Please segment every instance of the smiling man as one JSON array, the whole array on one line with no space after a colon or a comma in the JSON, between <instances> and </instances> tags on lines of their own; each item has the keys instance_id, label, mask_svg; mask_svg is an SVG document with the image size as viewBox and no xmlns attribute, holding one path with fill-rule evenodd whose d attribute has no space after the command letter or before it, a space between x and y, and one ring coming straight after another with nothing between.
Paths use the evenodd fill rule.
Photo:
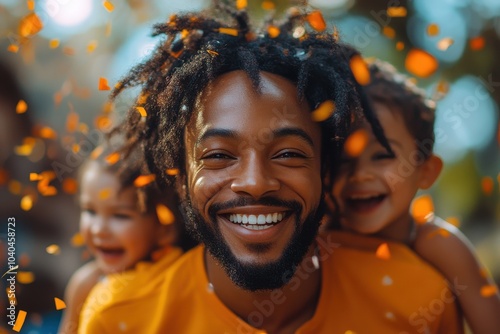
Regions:
<instances>
[{"instance_id":1,"label":"smiling man","mask_svg":"<svg viewBox=\"0 0 500 334\"><path fill-rule=\"evenodd\" d=\"M308 31L310 22L322 31L320 12L310 14L295 8L283 24L271 23L261 31L251 31L247 14L218 4L216 12L173 15L168 23L156 25L156 34L167 34L166 41L157 48L150 59L134 68L113 93L113 98L129 86L142 85L142 93L124 121L114 132L124 132L129 140L124 151L143 144L150 171L156 174L159 185L177 184L183 203L186 225L202 244L186 254L166 272L160 303L151 305L151 322L145 325L145 333L334 333L344 333L350 329L342 319L353 320L335 309L345 304L332 303L331 298L339 291L331 283L342 270L335 265L338 244L329 236L317 237L324 206L323 191L330 186L325 176L334 172L342 148L338 139L348 135L351 122L363 113L376 130L378 122L360 95L361 88L355 80L349 64L356 51L337 42L333 35L327 32ZM378 139L388 147L382 132L374 131ZM371 252L363 255L370 262L378 261ZM228 21L216 20L212 17L226 17ZM355 273L353 279L368 277Z\"/></svg>"}]
</instances>

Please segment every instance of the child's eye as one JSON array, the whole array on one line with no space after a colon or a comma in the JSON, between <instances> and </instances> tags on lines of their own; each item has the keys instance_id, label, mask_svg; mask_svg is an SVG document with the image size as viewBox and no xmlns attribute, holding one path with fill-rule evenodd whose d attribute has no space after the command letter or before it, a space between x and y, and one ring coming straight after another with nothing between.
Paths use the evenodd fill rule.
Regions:
<instances>
[{"instance_id":1,"label":"child's eye","mask_svg":"<svg viewBox=\"0 0 500 334\"><path fill-rule=\"evenodd\" d=\"M132 218L132 214L126 213L115 213L113 216L118 219L123 220L130 219Z\"/></svg>"},{"instance_id":2,"label":"child's eye","mask_svg":"<svg viewBox=\"0 0 500 334\"><path fill-rule=\"evenodd\" d=\"M394 155L386 152L381 152L374 154L372 158L374 160L381 160L390 159L394 159L395 157Z\"/></svg>"},{"instance_id":3,"label":"child's eye","mask_svg":"<svg viewBox=\"0 0 500 334\"><path fill-rule=\"evenodd\" d=\"M81 211L83 213L91 215L95 215L96 214L95 210L87 208L82 208Z\"/></svg>"}]
</instances>

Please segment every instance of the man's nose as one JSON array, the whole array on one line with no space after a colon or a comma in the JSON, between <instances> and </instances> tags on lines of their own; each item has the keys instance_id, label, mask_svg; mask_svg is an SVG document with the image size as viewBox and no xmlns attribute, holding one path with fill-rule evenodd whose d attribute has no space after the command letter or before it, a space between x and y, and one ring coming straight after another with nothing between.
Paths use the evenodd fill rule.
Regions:
<instances>
[{"instance_id":1,"label":"man's nose","mask_svg":"<svg viewBox=\"0 0 500 334\"><path fill-rule=\"evenodd\" d=\"M264 195L270 192L276 191L280 189L280 183L273 171L271 164L272 162L267 159L254 155L250 157L242 159L240 164L240 168L234 172L238 174L234 178L231 187L232 191L239 193L246 193L256 199L260 198Z\"/></svg>"}]
</instances>

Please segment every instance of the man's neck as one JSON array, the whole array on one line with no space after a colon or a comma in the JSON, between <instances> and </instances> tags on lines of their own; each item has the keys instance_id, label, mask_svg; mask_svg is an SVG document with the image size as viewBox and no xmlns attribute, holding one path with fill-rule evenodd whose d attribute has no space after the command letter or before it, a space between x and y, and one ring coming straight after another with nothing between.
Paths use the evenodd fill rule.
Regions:
<instances>
[{"instance_id":1,"label":"man's neck","mask_svg":"<svg viewBox=\"0 0 500 334\"><path fill-rule=\"evenodd\" d=\"M252 292L241 288L234 284L223 269L209 253L205 253L207 275L218 298L236 315L252 326L272 334L287 333L293 333L314 316L321 290L321 268L316 268L319 264L316 252L317 248L314 242L288 283L279 289Z\"/></svg>"}]
</instances>

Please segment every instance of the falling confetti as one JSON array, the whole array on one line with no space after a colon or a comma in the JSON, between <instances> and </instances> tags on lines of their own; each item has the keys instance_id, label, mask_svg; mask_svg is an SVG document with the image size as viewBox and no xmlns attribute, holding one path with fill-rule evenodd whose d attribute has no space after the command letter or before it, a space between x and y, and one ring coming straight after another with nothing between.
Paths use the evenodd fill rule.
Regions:
<instances>
[{"instance_id":1,"label":"falling confetti","mask_svg":"<svg viewBox=\"0 0 500 334\"><path fill-rule=\"evenodd\" d=\"M273 1L268 1L266 0L262 2L261 7L264 10L271 10L275 9L275 5Z\"/></svg>"},{"instance_id":2,"label":"falling confetti","mask_svg":"<svg viewBox=\"0 0 500 334\"><path fill-rule=\"evenodd\" d=\"M223 27L218 29L219 33L234 36L238 36L238 30L233 28L225 28Z\"/></svg>"},{"instance_id":3,"label":"falling confetti","mask_svg":"<svg viewBox=\"0 0 500 334\"><path fill-rule=\"evenodd\" d=\"M73 235L70 242L71 242L72 246L76 247L80 247L84 245L85 243L85 239L84 239L82 234L78 233L77 233Z\"/></svg>"},{"instance_id":4,"label":"falling confetti","mask_svg":"<svg viewBox=\"0 0 500 334\"><path fill-rule=\"evenodd\" d=\"M68 114L66 124L66 128L69 133L75 132L79 123L79 117L78 113L74 112L75 111L70 111ZM70 109L72 109L72 107L70 104Z\"/></svg>"},{"instance_id":5,"label":"falling confetti","mask_svg":"<svg viewBox=\"0 0 500 334\"><path fill-rule=\"evenodd\" d=\"M459 228L461 224L459 219L456 217L447 217L445 220L452 225L458 228Z\"/></svg>"},{"instance_id":6,"label":"falling confetti","mask_svg":"<svg viewBox=\"0 0 500 334\"><path fill-rule=\"evenodd\" d=\"M404 42L400 41L399 40L396 44L396 48L398 51L402 51L403 50L405 46Z\"/></svg>"},{"instance_id":7,"label":"falling confetti","mask_svg":"<svg viewBox=\"0 0 500 334\"><path fill-rule=\"evenodd\" d=\"M485 45L485 41L484 37L480 36L476 36L478 37L471 38L469 41L469 46L471 50L476 51L483 49Z\"/></svg>"},{"instance_id":8,"label":"falling confetti","mask_svg":"<svg viewBox=\"0 0 500 334\"><path fill-rule=\"evenodd\" d=\"M28 0L27 3L28 10L33 11L35 7L35 1L33 0Z\"/></svg>"},{"instance_id":9,"label":"falling confetti","mask_svg":"<svg viewBox=\"0 0 500 334\"><path fill-rule=\"evenodd\" d=\"M102 200L108 199L111 193L110 189L106 188L107 189L101 189L99 192L99 199Z\"/></svg>"},{"instance_id":10,"label":"falling confetti","mask_svg":"<svg viewBox=\"0 0 500 334\"><path fill-rule=\"evenodd\" d=\"M405 66L407 70L411 73L420 77L425 78L430 76L435 73L438 68L438 62L435 57L425 51L418 49L413 49L408 52L405 62Z\"/></svg>"},{"instance_id":11,"label":"falling confetti","mask_svg":"<svg viewBox=\"0 0 500 334\"><path fill-rule=\"evenodd\" d=\"M94 122L97 129L105 131L109 129L112 125L112 123L111 119L107 116L101 115L102 116L97 116Z\"/></svg>"},{"instance_id":12,"label":"falling confetti","mask_svg":"<svg viewBox=\"0 0 500 334\"><path fill-rule=\"evenodd\" d=\"M22 328L26 318L27 312L23 310L19 310L19 312L17 316L16 321L12 329L17 332L20 332Z\"/></svg>"},{"instance_id":13,"label":"falling confetti","mask_svg":"<svg viewBox=\"0 0 500 334\"><path fill-rule=\"evenodd\" d=\"M90 158L94 160L96 159L103 153L104 149L102 146L97 146L92 152L90 156Z\"/></svg>"},{"instance_id":14,"label":"falling confetti","mask_svg":"<svg viewBox=\"0 0 500 334\"><path fill-rule=\"evenodd\" d=\"M15 180L11 180L10 182L9 180L8 186L9 192L15 195L19 195L21 193L22 187L21 183L20 182Z\"/></svg>"},{"instance_id":15,"label":"falling confetti","mask_svg":"<svg viewBox=\"0 0 500 334\"><path fill-rule=\"evenodd\" d=\"M99 80L98 89L101 91L109 90L111 89L109 85L108 84L108 80L106 78L102 77L100 77Z\"/></svg>"},{"instance_id":16,"label":"falling confetti","mask_svg":"<svg viewBox=\"0 0 500 334\"><path fill-rule=\"evenodd\" d=\"M137 187L141 187L151 183L154 182L155 178L155 176L154 174L151 174L147 175L141 175L137 177L134 181L134 186Z\"/></svg>"},{"instance_id":17,"label":"falling confetti","mask_svg":"<svg viewBox=\"0 0 500 334\"><path fill-rule=\"evenodd\" d=\"M327 119L332 115L335 110L335 105L334 101L330 100L329 100L322 102L317 109L312 112L311 116L313 121L317 122L321 122Z\"/></svg>"},{"instance_id":18,"label":"falling confetti","mask_svg":"<svg viewBox=\"0 0 500 334\"><path fill-rule=\"evenodd\" d=\"M211 50L207 50L207 54L208 53L212 56L218 56L219 54L218 52Z\"/></svg>"},{"instance_id":19,"label":"falling confetti","mask_svg":"<svg viewBox=\"0 0 500 334\"><path fill-rule=\"evenodd\" d=\"M22 197L20 204L20 206L22 210L27 211L31 210L31 209L33 205L33 201L30 195L26 195Z\"/></svg>"},{"instance_id":20,"label":"falling confetti","mask_svg":"<svg viewBox=\"0 0 500 334\"><path fill-rule=\"evenodd\" d=\"M277 27L273 25L272 25L268 27L267 31L269 35L271 38L275 38L279 36L280 34L280 29Z\"/></svg>"},{"instance_id":21,"label":"falling confetti","mask_svg":"<svg viewBox=\"0 0 500 334\"><path fill-rule=\"evenodd\" d=\"M430 36L435 36L439 34L439 26L437 24L433 23L432 23L427 26L427 34Z\"/></svg>"},{"instance_id":22,"label":"falling confetti","mask_svg":"<svg viewBox=\"0 0 500 334\"><path fill-rule=\"evenodd\" d=\"M147 115L147 113L144 107L136 107L136 110L140 113L141 117L146 117Z\"/></svg>"},{"instance_id":23,"label":"falling confetti","mask_svg":"<svg viewBox=\"0 0 500 334\"><path fill-rule=\"evenodd\" d=\"M447 37L442 39L437 43L437 48L442 51L446 51L452 44L453 46L454 40L451 38Z\"/></svg>"},{"instance_id":24,"label":"falling confetti","mask_svg":"<svg viewBox=\"0 0 500 334\"><path fill-rule=\"evenodd\" d=\"M112 12L114 9L114 5L109 1L105 0L103 3L104 8L109 12Z\"/></svg>"},{"instance_id":25,"label":"falling confetti","mask_svg":"<svg viewBox=\"0 0 500 334\"><path fill-rule=\"evenodd\" d=\"M430 195L423 195L414 199L411 205L410 211L413 218L417 224L421 224L426 223L429 219L433 217L434 213L434 206L432 198Z\"/></svg>"},{"instance_id":26,"label":"falling confetti","mask_svg":"<svg viewBox=\"0 0 500 334\"><path fill-rule=\"evenodd\" d=\"M387 260L389 260L391 256L388 245L387 243L383 243L377 248L376 253L376 257L380 259Z\"/></svg>"},{"instance_id":27,"label":"falling confetti","mask_svg":"<svg viewBox=\"0 0 500 334\"><path fill-rule=\"evenodd\" d=\"M137 104L142 105L144 105L147 101L147 97L148 99L149 95L148 93L143 93L138 97L137 102Z\"/></svg>"},{"instance_id":28,"label":"falling confetti","mask_svg":"<svg viewBox=\"0 0 500 334\"><path fill-rule=\"evenodd\" d=\"M440 94L440 95L444 95L448 93L449 91L450 85L447 81L443 80L440 80L437 85L436 88L436 92Z\"/></svg>"},{"instance_id":29,"label":"falling confetti","mask_svg":"<svg viewBox=\"0 0 500 334\"><path fill-rule=\"evenodd\" d=\"M51 49L55 49L56 48L60 45L60 41L57 39L53 39L49 41L49 46Z\"/></svg>"},{"instance_id":30,"label":"falling confetti","mask_svg":"<svg viewBox=\"0 0 500 334\"><path fill-rule=\"evenodd\" d=\"M19 51L19 46L15 44L10 44L7 49L9 52L16 53Z\"/></svg>"},{"instance_id":31,"label":"falling confetti","mask_svg":"<svg viewBox=\"0 0 500 334\"><path fill-rule=\"evenodd\" d=\"M496 285L490 284L492 285L486 285L482 286L480 292L481 296L485 297L490 297L498 293L498 289Z\"/></svg>"},{"instance_id":32,"label":"falling confetti","mask_svg":"<svg viewBox=\"0 0 500 334\"><path fill-rule=\"evenodd\" d=\"M247 1L248 0L237 0L236 3L236 7L238 10L242 10L246 8L248 4Z\"/></svg>"},{"instance_id":33,"label":"falling confetti","mask_svg":"<svg viewBox=\"0 0 500 334\"><path fill-rule=\"evenodd\" d=\"M490 196L493 192L494 188L494 181L492 177L486 176L487 177L483 177L481 181L481 187L483 192L486 196Z\"/></svg>"},{"instance_id":34,"label":"falling confetti","mask_svg":"<svg viewBox=\"0 0 500 334\"><path fill-rule=\"evenodd\" d=\"M158 219L162 225L170 225L174 223L175 219L175 217L171 210L166 206L162 204L157 204L156 209Z\"/></svg>"},{"instance_id":35,"label":"falling confetti","mask_svg":"<svg viewBox=\"0 0 500 334\"><path fill-rule=\"evenodd\" d=\"M120 155L118 152L115 152L109 155L105 158L106 162L110 165L112 165L118 162L119 161L121 156Z\"/></svg>"},{"instance_id":36,"label":"falling confetti","mask_svg":"<svg viewBox=\"0 0 500 334\"><path fill-rule=\"evenodd\" d=\"M383 34L390 39L394 39L396 35L396 32L392 27L386 26L384 27L383 28Z\"/></svg>"},{"instance_id":37,"label":"falling confetti","mask_svg":"<svg viewBox=\"0 0 500 334\"><path fill-rule=\"evenodd\" d=\"M73 178L65 178L62 184L63 191L67 194L68 194L72 195L77 193L78 187L78 182Z\"/></svg>"},{"instance_id":38,"label":"falling confetti","mask_svg":"<svg viewBox=\"0 0 500 334\"><path fill-rule=\"evenodd\" d=\"M307 15L307 20L310 26L317 31L320 32L324 31L327 27L326 23L321 12L318 10L314 11L313 11Z\"/></svg>"},{"instance_id":39,"label":"falling confetti","mask_svg":"<svg viewBox=\"0 0 500 334\"><path fill-rule=\"evenodd\" d=\"M19 259L19 265L22 267L26 267L30 264L31 260L29 256L25 253L22 253Z\"/></svg>"},{"instance_id":40,"label":"falling confetti","mask_svg":"<svg viewBox=\"0 0 500 334\"><path fill-rule=\"evenodd\" d=\"M446 229L442 228L439 228L439 229L432 232L427 235L426 238L429 239L433 238L439 235L445 238L446 238L450 236L450 232Z\"/></svg>"},{"instance_id":41,"label":"falling confetti","mask_svg":"<svg viewBox=\"0 0 500 334\"><path fill-rule=\"evenodd\" d=\"M98 46L98 42L95 40L94 40L90 42L89 43L87 46L87 53L93 53Z\"/></svg>"},{"instance_id":42,"label":"falling confetti","mask_svg":"<svg viewBox=\"0 0 500 334\"><path fill-rule=\"evenodd\" d=\"M170 168L166 170L166 174L172 176L178 175L179 173L179 169L177 168Z\"/></svg>"},{"instance_id":43,"label":"falling confetti","mask_svg":"<svg viewBox=\"0 0 500 334\"><path fill-rule=\"evenodd\" d=\"M54 171L45 171L40 174L41 178L38 183L37 186L38 191L44 196L52 196L56 194L57 194L57 190L54 186L50 186L50 182L55 179L56 176Z\"/></svg>"},{"instance_id":44,"label":"falling confetti","mask_svg":"<svg viewBox=\"0 0 500 334\"><path fill-rule=\"evenodd\" d=\"M356 157L360 155L364 150L369 140L369 136L366 130L360 129L352 133L347 139L344 145L344 149L347 155L351 157Z\"/></svg>"},{"instance_id":45,"label":"falling confetti","mask_svg":"<svg viewBox=\"0 0 500 334\"><path fill-rule=\"evenodd\" d=\"M29 284L33 282L34 282L35 278L34 274L32 272L26 271L19 271L17 274L17 281L21 283L22 284Z\"/></svg>"},{"instance_id":46,"label":"falling confetti","mask_svg":"<svg viewBox=\"0 0 500 334\"><path fill-rule=\"evenodd\" d=\"M46 247L46 251L47 253L52 255L56 255L60 254L60 247L58 245L54 244L53 244Z\"/></svg>"},{"instance_id":47,"label":"falling confetti","mask_svg":"<svg viewBox=\"0 0 500 334\"><path fill-rule=\"evenodd\" d=\"M73 48L69 47L64 47L63 49L63 53L68 56L72 56L76 54L76 52Z\"/></svg>"},{"instance_id":48,"label":"falling confetti","mask_svg":"<svg viewBox=\"0 0 500 334\"><path fill-rule=\"evenodd\" d=\"M387 15L390 17L405 17L407 14L407 9L404 7L399 7L393 6L387 8Z\"/></svg>"},{"instance_id":49,"label":"falling confetti","mask_svg":"<svg viewBox=\"0 0 500 334\"><path fill-rule=\"evenodd\" d=\"M18 32L19 30L19 35L23 37L29 37L34 35L41 31L43 27L43 24L39 17L34 13L30 13L22 19L21 20L20 22Z\"/></svg>"},{"instance_id":50,"label":"falling confetti","mask_svg":"<svg viewBox=\"0 0 500 334\"><path fill-rule=\"evenodd\" d=\"M64 301L56 297L54 299L56 311L57 310L65 309L66 307L66 305Z\"/></svg>"},{"instance_id":51,"label":"falling confetti","mask_svg":"<svg viewBox=\"0 0 500 334\"><path fill-rule=\"evenodd\" d=\"M112 24L110 20L106 25L105 34L106 37L109 37L111 35L112 31Z\"/></svg>"},{"instance_id":52,"label":"falling confetti","mask_svg":"<svg viewBox=\"0 0 500 334\"><path fill-rule=\"evenodd\" d=\"M19 100L16 106L16 113L18 114L22 114L26 112L28 108L28 107L27 103L23 100L21 100L23 99Z\"/></svg>"},{"instance_id":53,"label":"falling confetti","mask_svg":"<svg viewBox=\"0 0 500 334\"><path fill-rule=\"evenodd\" d=\"M366 85L371 81L370 74L368 67L366 63L361 57L361 56L356 55L351 58L350 63L350 67L357 82L361 85Z\"/></svg>"},{"instance_id":54,"label":"falling confetti","mask_svg":"<svg viewBox=\"0 0 500 334\"><path fill-rule=\"evenodd\" d=\"M29 177L30 181L38 181L42 179L42 176L36 173L30 173Z\"/></svg>"}]
</instances>

